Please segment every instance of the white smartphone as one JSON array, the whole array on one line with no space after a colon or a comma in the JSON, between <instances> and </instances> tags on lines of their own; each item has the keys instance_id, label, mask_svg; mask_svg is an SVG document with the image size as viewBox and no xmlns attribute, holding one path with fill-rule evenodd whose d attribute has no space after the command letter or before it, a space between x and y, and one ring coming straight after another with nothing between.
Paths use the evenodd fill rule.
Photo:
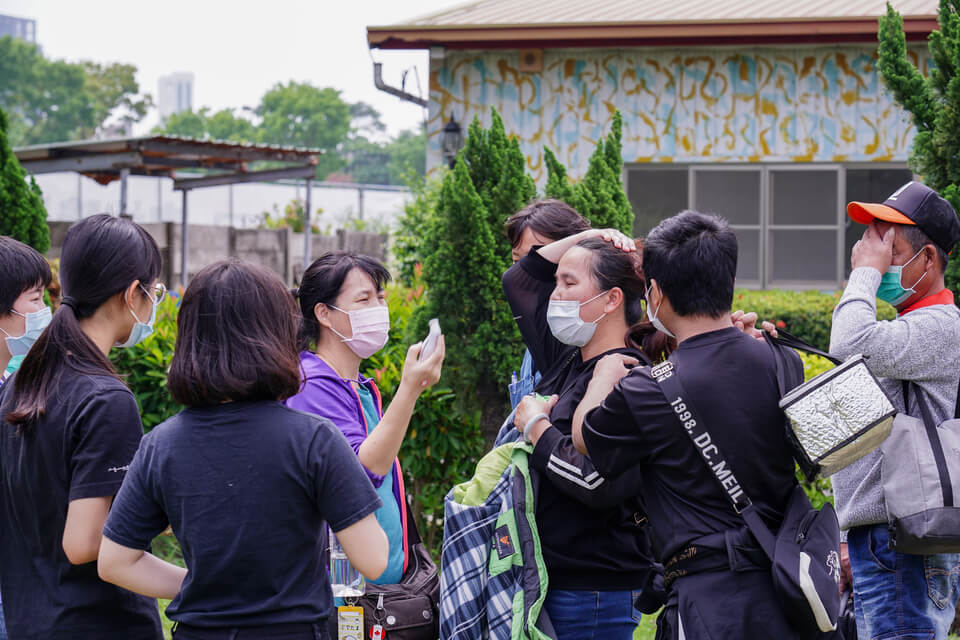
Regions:
<instances>
[{"instance_id":1,"label":"white smartphone","mask_svg":"<svg viewBox=\"0 0 960 640\"><path fill-rule=\"evenodd\" d=\"M429 321L429 331L427 336L424 341L418 360L425 360L431 355L436 348L438 339L441 335L441 329L437 318L434 318Z\"/></svg>"}]
</instances>

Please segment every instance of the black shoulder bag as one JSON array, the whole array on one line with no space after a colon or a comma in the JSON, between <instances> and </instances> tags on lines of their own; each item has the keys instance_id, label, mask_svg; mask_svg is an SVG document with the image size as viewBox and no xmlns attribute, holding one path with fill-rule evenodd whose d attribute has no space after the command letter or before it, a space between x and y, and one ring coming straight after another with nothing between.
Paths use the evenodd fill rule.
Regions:
<instances>
[{"instance_id":1,"label":"black shoulder bag","mask_svg":"<svg viewBox=\"0 0 960 640\"><path fill-rule=\"evenodd\" d=\"M772 563L771 572L775 591L786 618L799 633L810 634L835 630L840 612L840 532L833 506L827 502L819 511L814 509L802 488L796 485L787 504L780 530L775 535L765 524L708 431L705 423L684 391L672 362L667 361L651 369L651 374L660 386L683 428L703 458L712 475L716 478L736 513L742 517L750 531ZM713 451L708 460L704 450L709 448Z\"/></svg>"}]
</instances>

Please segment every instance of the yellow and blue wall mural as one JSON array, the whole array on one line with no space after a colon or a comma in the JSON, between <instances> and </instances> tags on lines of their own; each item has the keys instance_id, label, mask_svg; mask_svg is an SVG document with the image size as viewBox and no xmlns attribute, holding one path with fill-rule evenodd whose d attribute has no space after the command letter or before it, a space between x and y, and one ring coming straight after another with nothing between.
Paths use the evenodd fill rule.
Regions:
<instances>
[{"instance_id":1,"label":"yellow and blue wall mural","mask_svg":"<svg viewBox=\"0 0 960 640\"><path fill-rule=\"evenodd\" d=\"M550 146L575 178L583 174L596 141L608 128L614 110L620 110L624 118L623 154L626 162L905 162L914 131L908 116L896 106L877 72L875 47L847 45L779 48L545 50L541 73L519 72L517 51L446 51L441 60L431 60L428 135L428 167L442 163L442 130L451 114L465 128L476 115L487 125L491 106L501 112L508 131L519 138L531 173L539 182L545 180L542 147ZM910 55L925 74L930 63L925 47L911 47Z\"/></svg>"}]
</instances>

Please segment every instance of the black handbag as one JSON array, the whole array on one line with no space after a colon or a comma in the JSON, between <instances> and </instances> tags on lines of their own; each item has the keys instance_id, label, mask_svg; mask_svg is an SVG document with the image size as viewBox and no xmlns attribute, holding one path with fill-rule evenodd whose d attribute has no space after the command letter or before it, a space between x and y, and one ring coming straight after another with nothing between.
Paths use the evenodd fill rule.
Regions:
<instances>
[{"instance_id":1,"label":"black handbag","mask_svg":"<svg viewBox=\"0 0 960 640\"><path fill-rule=\"evenodd\" d=\"M827 503L819 511L814 509L802 488L796 485L788 501L780 528L774 536L735 477L735 473L710 435L692 400L684 391L671 361L667 361L651 369L651 374L660 386L685 432L703 457L704 462L721 487L735 510L742 518L770 561L774 589L786 619L798 632L811 635L835 630L840 610L840 530L832 504ZM714 450L708 462L705 452L705 447Z\"/></svg>"},{"instance_id":2,"label":"black handbag","mask_svg":"<svg viewBox=\"0 0 960 640\"><path fill-rule=\"evenodd\" d=\"M407 504L409 557L408 566L399 583L378 585L367 582L365 594L354 603L351 598L349 604L362 607L364 620L364 637L366 638L374 625L381 625L388 640L436 640L439 636L439 608L440 582L438 571L428 551L422 542L410 509ZM329 619L328 628L331 638L335 640L338 636L337 615L335 610Z\"/></svg>"}]
</instances>

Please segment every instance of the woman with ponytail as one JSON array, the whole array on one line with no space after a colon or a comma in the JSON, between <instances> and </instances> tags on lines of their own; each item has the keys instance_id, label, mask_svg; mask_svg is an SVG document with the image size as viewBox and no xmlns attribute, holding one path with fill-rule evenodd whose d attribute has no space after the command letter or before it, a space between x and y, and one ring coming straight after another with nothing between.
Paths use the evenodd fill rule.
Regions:
<instances>
[{"instance_id":1,"label":"woman with ponytail","mask_svg":"<svg viewBox=\"0 0 960 640\"><path fill-rule=\"evenodd\" d=\"M648 325L641 325L645 285L635 242L616 230L587 230L530 251L503 275L504 290L526 345L543 377L535 389L541 397L525 396L516 409L514 425L534 447L529 463L543 478L536 491L536 518L550 585L544 605L560 640L604 637L615 640L631 639L639 618L633 607L638 595L650 596L655 573L641 507L636 499L623 500L623 487L635 478L601 478L589 458L576 451L570 435L574 414L592 376L594 367L605 355L619 358L625 366L650 365L653 356L669 348ZM647 598L652 604L645 611L657 610L655 598Z\"/></svg>"},{"instance_id":2,"label":"woman with ponytail","mask_svg":"<svg viewBox=\"0 0 960 640\"><path fill-rule=\"evenodd\" d=\"M60 307L27 354L18 370L0 390L0 557L0 581L9 635L20 640L61 639L105 639L158 640L162 637L156 601L133 594L98 579L96 563L106 517L143 434L137 403L110 363L107 355L113 346L131 347L151 333L156 307L165 290L157 281L162 263L157 245L145 230L129 220L99 214L73 225L67 232L62 249L60 275L64 297Z\"/></svg>"}]
</instances>

